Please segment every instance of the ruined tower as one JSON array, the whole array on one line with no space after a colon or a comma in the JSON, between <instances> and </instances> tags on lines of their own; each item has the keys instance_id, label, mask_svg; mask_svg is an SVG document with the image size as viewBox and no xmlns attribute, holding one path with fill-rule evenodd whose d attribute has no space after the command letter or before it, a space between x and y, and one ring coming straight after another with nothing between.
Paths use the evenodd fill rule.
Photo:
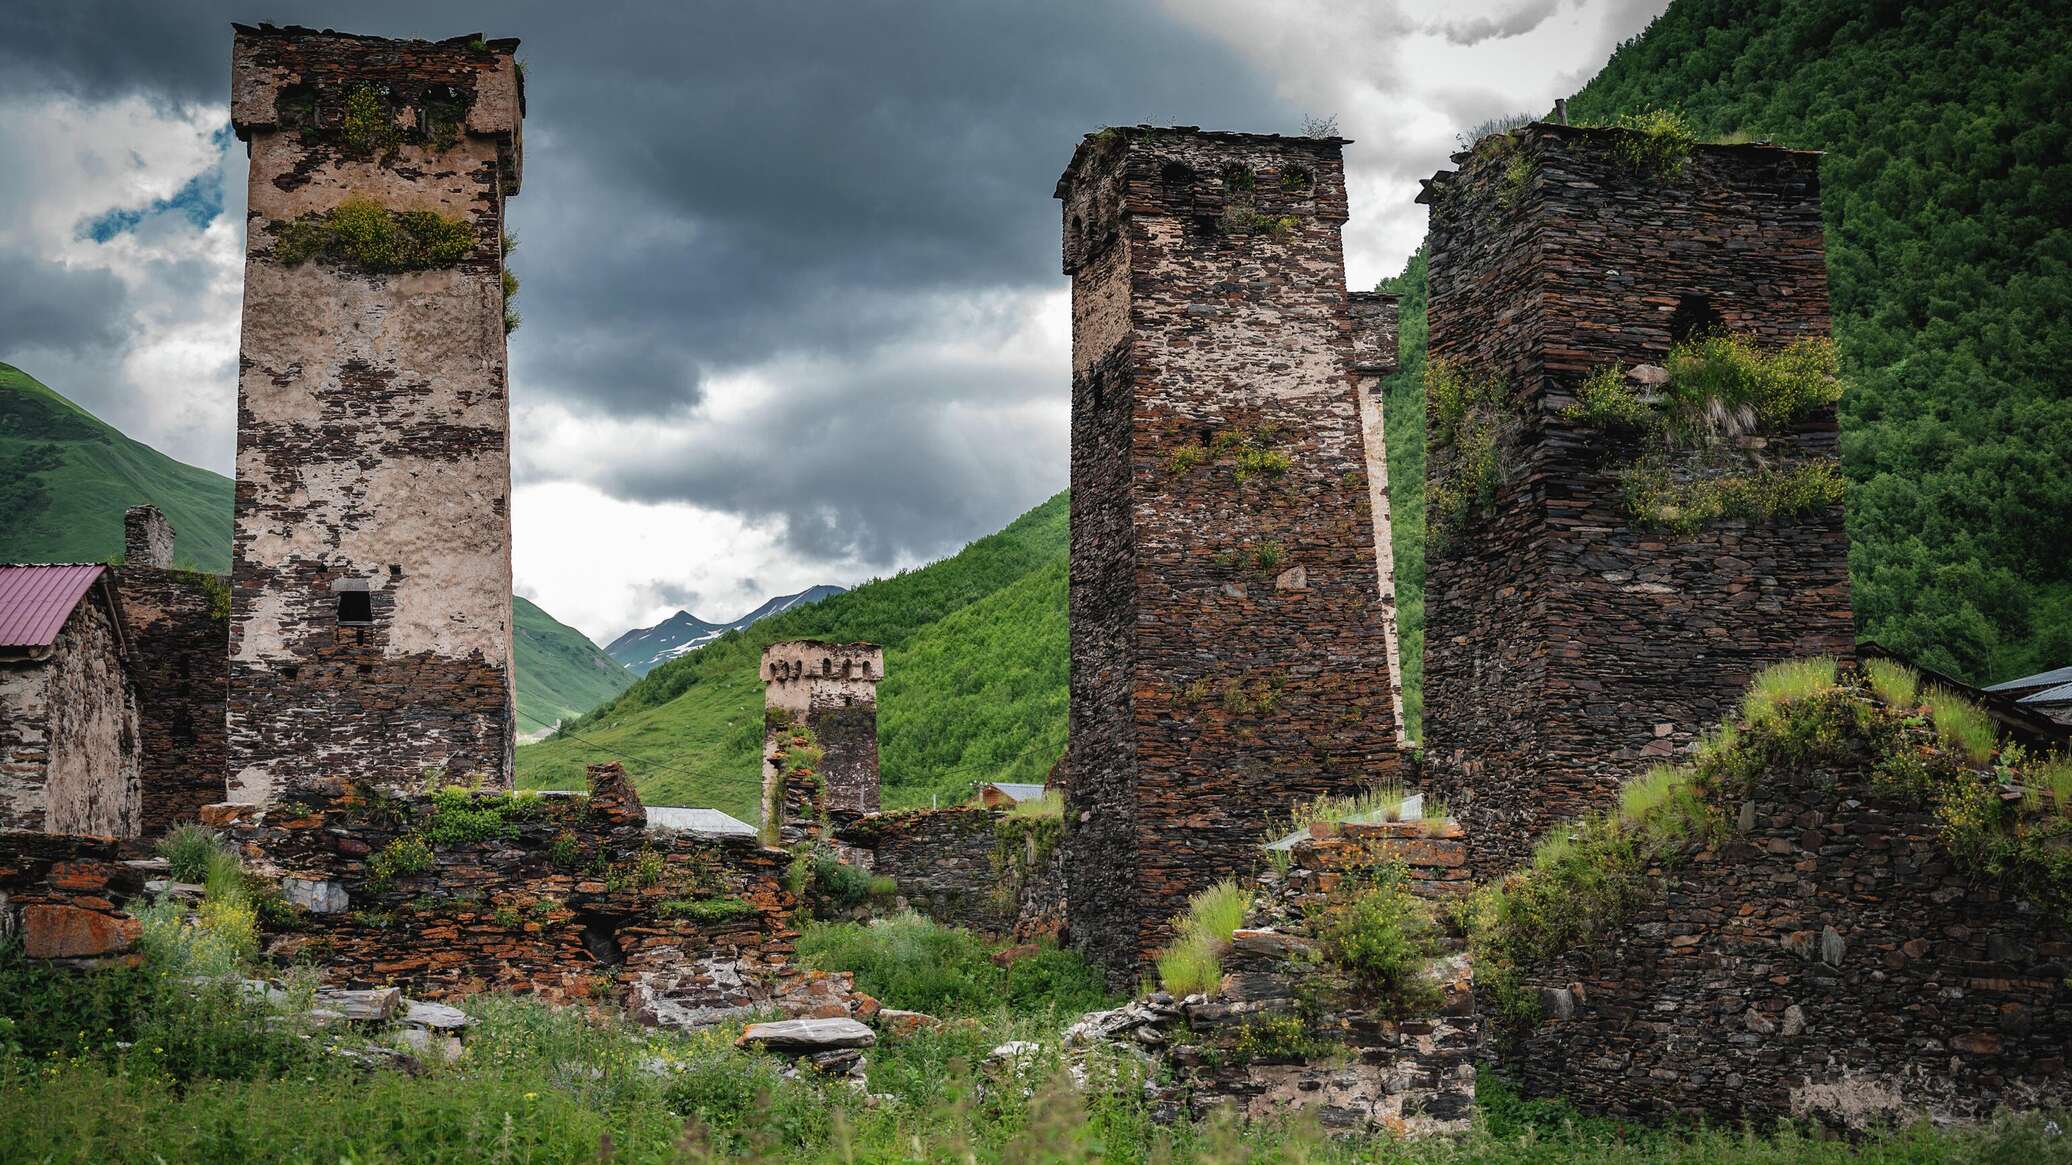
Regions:
<instances>
[{"instance_id":1,"label":"ruined tower","mask_svg":"<svg viewBox=\"0 0 2072 1165\"><path fill-rule=\"evenodd\" d=\"M805 640L774 643L763 651L760 670L765 684L764 811L766 830L786 843L827 833L821 825L839 826L879 811L880 789L876 727L876 685L885 677L883 648L869 643L836 644ZM787 773L808 772L808 787L787 797Z\"/></svg>"},{"instance_id":2,"label":"ruined tower","mask_svg":"<svg viewBox=\"0 0 2072 1165\"><path fill-rule=\"evenodd\" d=\"M1621 781L1676 754L1731 710L1749 677L1768 662L1821 653L1849 654L1853 646L1833 395L1821 396L1832 361L1816 154L1755 145L1695 146L1673 134L1535 124L1485 139L1426 185L1430 217L1429 528L1424 689L1427 773L1469 829L1477 877L1496 875L1528 856L1534 837L1556 822L1615 800ZM1751 387L1751 361L1779 356L1798 395Z\"/></svg>"},{"instance_id":3,"label":"ruined tower","mask_svg":"<svg viewBox=\"0 0 2072 1165\"><path fill-rule=\"evenodd\" d=\"M1073 280L1070 771L1067 813L1068 923L1073 939L1117 983L1134 981L1192 892L1253 867L1269 817L1318 794L1347 793L1396 776L1400 760L1354 345L1339 234L1347 214L1340 140L1139 128L1108 129L1083 140L1056 188L1064 216L1063 269Z\"/></svg>"},{"instance_id":4,"label":"ruined tower","mask_svg":"<svg viewBox=\"0 0 2072 1165\"><path fill-rule=\"evenodd\" d=\"M131 507L125 514L125 557L113 576L129 645L128 666L138 710L140 742L141 834L154 837L180 824L199 821L201 807L224 800L226 772L226 706L229 588L222 576L173 568L174 528L154 505Z\"/></svg>"},{"instance_id":5,"label":"ruined tower","mask_svg":"<svg viewBox=\"0 0 2072 1165\"><path fill-rule=\"evenodd\" d=\"M228 723L232 798L257 801L330 778L438 778L508 785L513 742L511 584L503 201L519 189L523 92L512 40L398 41L289 28L237 26L233 59L232 124L250 152L248 247L242 324Z\"/></svg>"}]
</instances>

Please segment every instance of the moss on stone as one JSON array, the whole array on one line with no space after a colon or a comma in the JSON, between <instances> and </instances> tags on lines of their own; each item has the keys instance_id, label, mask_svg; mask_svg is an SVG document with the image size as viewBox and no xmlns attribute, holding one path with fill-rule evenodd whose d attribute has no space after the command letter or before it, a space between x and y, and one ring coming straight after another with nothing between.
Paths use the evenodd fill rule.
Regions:
<instances>
[{"instance_id":1,"label":"moss on stone","mask_svg":"<svg viewBox=\"0 0 2072 1165\"><path fill-rule=\"evenodd\" d=\"M1628 515L1641 527L1689 535L1717 521L1728 519L1768 520L1812 514L1841 503L1847 483L1835 463L1822 461L1791 467L1769 467L1679 478L1661 458L1645 458L1620 473L1623 498Z\"/></svg>"},{"instance_id":2,"label":"moss on stone","mask_svg":"<svg viewBox=\"0 0 2072 1165\"><path fill-rule=\"evenodd\" d=\"M367 198L348 198L330 211L288 222L269 224L275 240L271 255L278 262L289 267L313 260L372 273L390 273L452 267L467 257L477 244L474 224L430 211L392 211Z\"/></svg>"}]
</instances>

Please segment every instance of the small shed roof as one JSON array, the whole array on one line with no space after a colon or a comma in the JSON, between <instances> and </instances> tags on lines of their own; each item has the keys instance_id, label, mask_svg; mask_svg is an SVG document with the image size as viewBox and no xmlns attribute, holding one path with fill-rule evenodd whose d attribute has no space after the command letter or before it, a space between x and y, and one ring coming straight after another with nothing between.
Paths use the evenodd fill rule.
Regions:
<instances>
[{"instance_id":1,"label":"small shed roof","mask_svg":"<svg viewBox=\"0 0 2072 1165\"><path fill-rule=\"evenodd\" d=\"M1990 692L2009 691L2042 687L2054 687L2072 683L2072 665L2054 669L1992 685L1982 689Z\"/></svg>"},{"instance_id":2,"label":"small shed roof","mask_svg":"<svg viewBox=\"0 0 2072 1165\"><path fill-rule=\"evenodd\" d=\"M754 835L758 831L752 826L717 809L686 807L648 806L646 810L649 828L708 834Z\"/></svg>"},{"instance_id":3,"label":"small shed roof","mask_svg":"<svg viewBox=\"0 0 2072 1165\"><path fill-rule=\"evenodd\" d=\"M986 787L997 790L1018 802L1040 800L1045 794L1046 786L1042 784L1020 783L990 782Z\"/></svg>"},{"instance_id":4,"label":"small shed roof","mask_svg":"<svg viewBox=\"0 0 2072 1165\"><path fill-rule=\"evenodd\" d=\"M0 651L35 652L50 648L78 603L106 573L108 567L98 564L21 565L0 563Z\"/></svg>"},{"instance_id":5,"label":"small shed roof","mask_svg":"<svg viewBox=\"0 0 2072 1165\"><path fill-rule=\"evenodd\" d=\"M2019 702L2026 705L2053 705L2067 703L2072 703L2072 681L2019 698Z\"/></svg>"}]
</instances>

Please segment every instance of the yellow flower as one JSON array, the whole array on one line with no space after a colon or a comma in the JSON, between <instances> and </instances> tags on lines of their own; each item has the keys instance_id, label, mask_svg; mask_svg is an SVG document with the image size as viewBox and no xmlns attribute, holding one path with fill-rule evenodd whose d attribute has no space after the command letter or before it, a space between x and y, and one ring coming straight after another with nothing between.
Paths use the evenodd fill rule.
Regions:
<instances>
[{"instance_id":1,"label":"yellow flower","mask_svg":"<svg viewBox=\"0 0 2072 1165\"><path fill-rule=\"evenodd\" d=\"M530 1101L537 1100L539 1093L529 1091L523 1094L525 1100Z\"/></svg>"}]
</instances>

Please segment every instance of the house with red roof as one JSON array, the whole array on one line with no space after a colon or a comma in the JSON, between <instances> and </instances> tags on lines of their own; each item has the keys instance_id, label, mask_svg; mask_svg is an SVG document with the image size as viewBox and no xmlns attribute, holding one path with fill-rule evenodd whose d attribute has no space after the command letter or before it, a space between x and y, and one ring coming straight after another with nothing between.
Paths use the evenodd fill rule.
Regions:
<instances>
[{"instance_id":1,"label":"house with red roof","mask_svg":"<svg viewBox=\"0 0 2072 1165\"><path fill-rule=\"evenodd\" d=\"M128 670L129 647L120 598L108 567L98 564L0 565L0 829L130 837L139 831L141 811L140 735L137 703Z\"/></svg>"}]
</instances>

